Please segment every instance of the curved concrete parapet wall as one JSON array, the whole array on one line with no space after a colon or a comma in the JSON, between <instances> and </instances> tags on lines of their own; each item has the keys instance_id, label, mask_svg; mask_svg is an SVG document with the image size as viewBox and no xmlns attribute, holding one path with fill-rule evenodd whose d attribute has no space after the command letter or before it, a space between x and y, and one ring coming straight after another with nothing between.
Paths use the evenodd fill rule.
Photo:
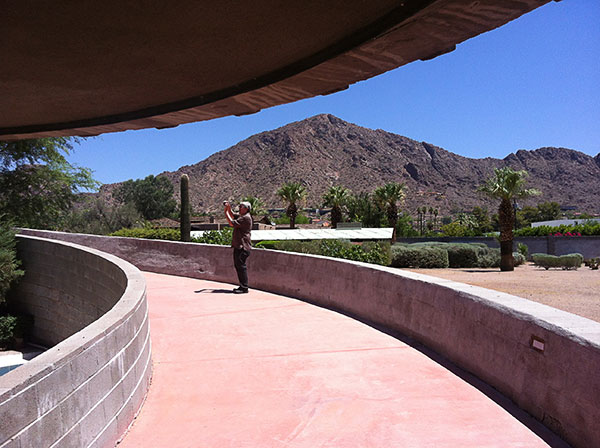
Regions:
<instances>
[{"instance_id":1,"label":"curved concrete parapet wall","mask_svg":"<svg viewBox=\"0 0 600 448\"><path fill-rule=\"evenodd\" d=\"M138 412L147 392L151 375L151 358L145 280L138 269L117 257L74 244L18 235L18 251L26 272L14 294L23 309L34 315L36 326L34 339L52 347L28 363L0 377L0 448L53 447L112 447L125 432Z\"/></svg>"},{"instance_id":2,"label":"curved concrete parapet wall","mask_svg":"<svg viewBox=\"0 0 600 448\"><path fill-rule=\"evenodd\" d=\"M251 287L305 299L322 306L342 311L377 325L413 338L491 385L577 448L600 446L600 323L517 297L477 287L389 268L319 257L264 250L254 250L248 262ZM232 263L231 249L217 246L44 232L47 237L71 240L115 254L148 271L235 283L236 278Z\"/></svg>"}]
</instances>

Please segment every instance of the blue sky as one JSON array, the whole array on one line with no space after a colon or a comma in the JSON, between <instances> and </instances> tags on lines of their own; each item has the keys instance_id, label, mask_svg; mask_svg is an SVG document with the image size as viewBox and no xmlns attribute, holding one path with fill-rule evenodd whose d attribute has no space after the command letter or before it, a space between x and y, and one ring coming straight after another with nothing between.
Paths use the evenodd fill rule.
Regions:
<instances>
[{"instance_id":1,"label":"blue sky","mask_svg":"<svg viewBox=\"0 0 600 448\"><path fill-rule=\"evenodd\" d=\"M567 147L594 156L600 152L600 0L564 0L550 3L498 29L473 38L457 46L455 51L426 62L415 62L369 80L358 83L339 93L271 108L250 116L226 118L184 125L172 129L132 131L108 134L83 141L69 158L70 162L93 169L96 179L103 184L141 178L196 163L252 135L321 113L329 113L361 126L389 131L420 141L425 141L466 157L480 158L487 157L502 158L519 149L535 149L545 146Z\"/></svg>"}]
</instances>

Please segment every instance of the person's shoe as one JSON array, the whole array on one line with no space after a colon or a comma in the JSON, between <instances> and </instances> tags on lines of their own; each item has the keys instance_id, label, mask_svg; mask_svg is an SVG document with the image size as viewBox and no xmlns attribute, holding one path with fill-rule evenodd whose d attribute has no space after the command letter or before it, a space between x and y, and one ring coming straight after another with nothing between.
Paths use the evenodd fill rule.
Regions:
<instances>
[{"instance_id":1,"label":"person's shoe","mask_svg":"<svg viewBox=\"0 0 600 448\"><path fill-rule=\"evenodd\" d=\"M245 288L240 287L233 289L233 293L236 294L243 294L248 293L248 288Z\"/></svg>"}]
</instances>

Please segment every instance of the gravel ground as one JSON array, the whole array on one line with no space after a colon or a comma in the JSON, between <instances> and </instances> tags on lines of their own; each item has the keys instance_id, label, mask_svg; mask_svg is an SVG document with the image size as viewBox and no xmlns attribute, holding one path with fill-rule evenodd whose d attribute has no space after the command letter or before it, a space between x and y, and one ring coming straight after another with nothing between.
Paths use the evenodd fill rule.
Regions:
<instances>
[{"instance_id":1,"label":"gravel ground","mask_svg":"<svg viewBox=\"0 0 600 448\"><path fill-rule=\"evenodd\" d=\"M600 322L600 270L592 270L583 266L577 270L546 269L534 267L531 263L517 267L513 272L501 272L497 269L407 269L407 270L508 293L541 303Z\"/></svg>"}]
</instances>

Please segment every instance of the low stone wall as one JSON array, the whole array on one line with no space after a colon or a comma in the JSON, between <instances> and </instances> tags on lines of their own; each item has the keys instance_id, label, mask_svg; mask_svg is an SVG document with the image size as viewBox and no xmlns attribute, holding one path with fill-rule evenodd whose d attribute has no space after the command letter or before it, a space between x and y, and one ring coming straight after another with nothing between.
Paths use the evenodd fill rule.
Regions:
<instances>
[{"instance_id":1,"label":"low stone wall","mask_svg":"<svg viewBox=\"0 0 600 448\"><path fill-rule=\"evenodd\" d=\"M490 290L390 268L313 256L254 249L248 263L251 287L299 298L326 307L344 312L385 328L408 336L430 348L500 391L575 447L600 446L600 339L600 323L517 297ZM75 241L113 253L148 271L234 283L236 279L229 247L43 232L50 237Z\"/></svg>"},{"instance_id":2,"label":"low stone wall","mask_svg":"<svg viewBox=\"0 0 600 448\"><path fill-rule=\"evenodd\" d=\"M51 348L28 363L0 377L0 448L51 447L112 447L125 432L139 410L147 392L151 375L151 358L145 281L140 271L130 264L109 254L72 244L18 235L18 251L26 272L13 296L21 308L35 316L34 340Z\"/></svg>"}]
</instances>

